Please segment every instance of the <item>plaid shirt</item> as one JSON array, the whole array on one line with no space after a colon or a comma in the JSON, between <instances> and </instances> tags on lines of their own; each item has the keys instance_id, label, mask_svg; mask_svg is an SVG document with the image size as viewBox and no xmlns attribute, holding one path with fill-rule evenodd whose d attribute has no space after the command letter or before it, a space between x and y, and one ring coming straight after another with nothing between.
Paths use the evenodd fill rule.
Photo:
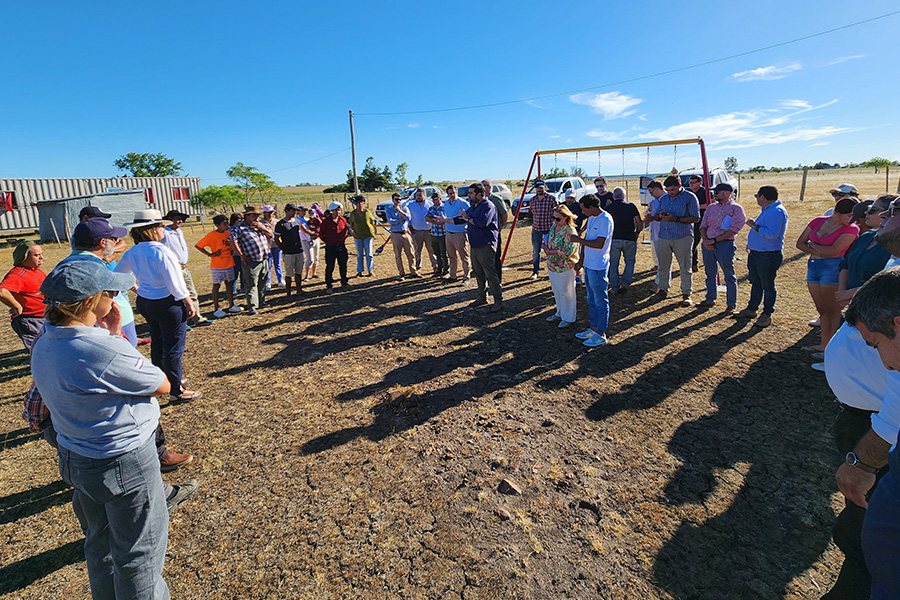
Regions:
<instances>
[{"instance_id":1,"label":"plaid shirt","mask_svg":"<svg viewBox=\"0 0 900 600\"><path fill-rule=\"evenodd\" d=\"M553 210L558 206L558 202L555 196L547 191L541 199L536 195L531 198L530 203L530 210L533 217L533 230L543 232L549 232L553 224L552 218Z\"/></svg>"},{"instance_id":2,"label":"plaid shirt","mask_svg":"<svg viewBox=\"0 0 900 600\"><path fill-rule=\"evenodd\" d=\"M42 397L33 381L30 388L24 397L24 409L22 415L23 419L29 423L31 431L38 432L42 430L44 422L50 418L50 412L43 403Z\"/></svg>"},{"instance_id":3,"label":"plaid shirt","mask_svg":"<svg viewBox=\"0 0 900 600\"><path fill-rule=\"evenodd\" d=\"M245 256L252 262L260 262L266 260L269 254L270 246L269 238L263 232L252 229L244 220L235 226L234 231L234 236L243 256Z\"/></svg>"},{"instance_id":4,"label":"plaid shirt","mask_svg":"<svg viewBox=\"0 0 900 600\"><path fill-rule=\"evenodd\" d=\"M431 235L434 237L442 237L446 235L446 228L444 224L439 224L431 223ZM443 202L440 207L431 206L428 211L427 216L432 217L438 217L442 218L445 216Z\"/></svg>"}]
</instances>

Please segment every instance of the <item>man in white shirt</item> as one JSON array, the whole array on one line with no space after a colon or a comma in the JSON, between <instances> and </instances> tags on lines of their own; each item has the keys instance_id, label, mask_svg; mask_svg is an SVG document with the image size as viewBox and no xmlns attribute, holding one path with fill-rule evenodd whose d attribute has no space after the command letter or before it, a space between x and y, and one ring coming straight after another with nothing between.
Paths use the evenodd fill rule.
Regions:
<instances>
[{"instance_id":1,"label":"man in white shirt","mask_svg":"<svg viewBox=\"0 0 900 600\"><path fill-rule=\"evenodd\" d=\"M200 314L199 300L190 271L186 267L189 257L186 243L181 226L189 216L174 209L165 214L164 219L172 222L165 229L165 235L161 243L173 252L181 266L186 286L190 295L190 301L194 307L197 316L187 322L189 326L212 323Z\"/></svg>"},{"instance_id":2,"label":"man in white shirt","mask_svg":"<svg viewBox=\"0 0 900 600\"><path fill-rule=\"evenodd\" d=\"M416 189L413 202L409 202L406 206L410 214L409 230L413 243L413 251L415 259L415 272L421 272L422 264L422 252L424 247L430 261L433 271L436 269L436 260L432 250L431 225L425 220L433 204L425 199L425 191L421 188Z\"/></svg>"},{"instance_id":3,"label":"man in white shirt","mask_svg":"<svg viewBox=\"0 0 900 600\"><path fill-rule=\"evenodd\" d=\"M614 229L614 222L611 216L601 208L599 198L593 194L587 194L580 199L581 210L588 219L583 237L569 233L569 239L582 245L581 257L574 270L584 268L590 323L590 327L584 331L576 334L577 338L583 340L583 344L589 348L607 344L606 332L609 323L608 272L611 242Z\"/></svg>"}]
</instances>

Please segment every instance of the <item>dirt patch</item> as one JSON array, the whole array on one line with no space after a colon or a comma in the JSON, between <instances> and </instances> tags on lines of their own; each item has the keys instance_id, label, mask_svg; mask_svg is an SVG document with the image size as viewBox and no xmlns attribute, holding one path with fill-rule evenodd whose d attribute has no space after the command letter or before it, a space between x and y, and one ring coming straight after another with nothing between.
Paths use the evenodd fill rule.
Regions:
<instances>
[{"instance_id":1,"label":"dirt patch","mask_svg":"<svg viewBox=\"0 0 900 600\"><path fill-rule=\"evenodd\" d=\"M195 453L195 463L165 479L199 478L201 490L173 514L165 575L174 597L321 598L817 598L832 584L841 555L830 543L830 527L840 503L832 475L840 460L829 436L835 405L822 374L812 371L802 346L812 341L806 321L815 314L804 286L805 263L790 249L780 275L776 324L762 331L713 311L677 307L678 298L654 303L649 246L640 246L636 283L628 295L613 296L609 346L587 351L572 335L587 322L583 288L579 289L578 324L564 331L545 321L553 302L548 280L529 281L530 246L527 228L517 234L504 275L504 312L466 309L474 288L426 279L396 282L390 247L376 259L376 278L358 279L329 295L318 278L302 301L284 301L282 289L271 294L275 305L256 316L233 316L190 332L184 365L191 387L205 392L201 401L163 408L162 422L173 450ZM69 492L59 480L53 451L20 421L21 395L28 386L27 363L9 327L2 327L0 410L3 494L0 524L0 592L16 598L85 597L87 578ZM791 241L822 205L791 206ZM203 258L195 253L191 272L204 293L210 283ZM740 262L740 304L747 302L746 262Z\"/></svg>"}]
</instances>

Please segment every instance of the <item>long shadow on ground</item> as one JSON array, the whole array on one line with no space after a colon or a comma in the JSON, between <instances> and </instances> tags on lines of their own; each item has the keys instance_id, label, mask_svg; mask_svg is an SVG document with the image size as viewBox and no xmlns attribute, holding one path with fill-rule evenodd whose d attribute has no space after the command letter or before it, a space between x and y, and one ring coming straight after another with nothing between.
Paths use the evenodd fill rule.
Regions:
<instances>
[{"instance_id":1,"label":"long shadow on ground","mask_svg":"<svg viewBox=\"0 0 900 600\"><path fill-rule=\"evenodd\" d=\"M818 560L828 544L834 516L829 496L820 492L822 480L832 480L839 459L830 445L829 434L834 399L819 385L810 386L807 378L797 376L797 361L786 358L785 353L768 354L752 365L742 380L722 380L713 397L718 412L681 425L670 441L669 450L684 462L665 489L666 502L677 505L696 504L711 517L698 522L684 522L656 556L654 568L657 583L676 598L778 598L786 593L785 586ZM716 496L735 497L723 512ZM822 376L810 371L809 377Z\"/></svg>"}]
</instances>

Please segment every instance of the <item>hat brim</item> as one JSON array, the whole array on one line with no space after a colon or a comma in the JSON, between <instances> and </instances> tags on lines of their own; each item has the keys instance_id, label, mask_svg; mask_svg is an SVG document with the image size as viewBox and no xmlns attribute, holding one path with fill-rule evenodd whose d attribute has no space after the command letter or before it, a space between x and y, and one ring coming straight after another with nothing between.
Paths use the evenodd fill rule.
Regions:
<instances>
[{"instance_id":1,"label":"hat brim","mask_svg":"<svg viewBox=\"0 0 900 600\"><path fill-rule=\"evenodd\" d=\"M164 219L154 219L154 220L134 222L126 223L122 226L127 230L144 227L157 224L162 224L167 226L172 224L172 221Z\"/></svg>"}]
</instances>

